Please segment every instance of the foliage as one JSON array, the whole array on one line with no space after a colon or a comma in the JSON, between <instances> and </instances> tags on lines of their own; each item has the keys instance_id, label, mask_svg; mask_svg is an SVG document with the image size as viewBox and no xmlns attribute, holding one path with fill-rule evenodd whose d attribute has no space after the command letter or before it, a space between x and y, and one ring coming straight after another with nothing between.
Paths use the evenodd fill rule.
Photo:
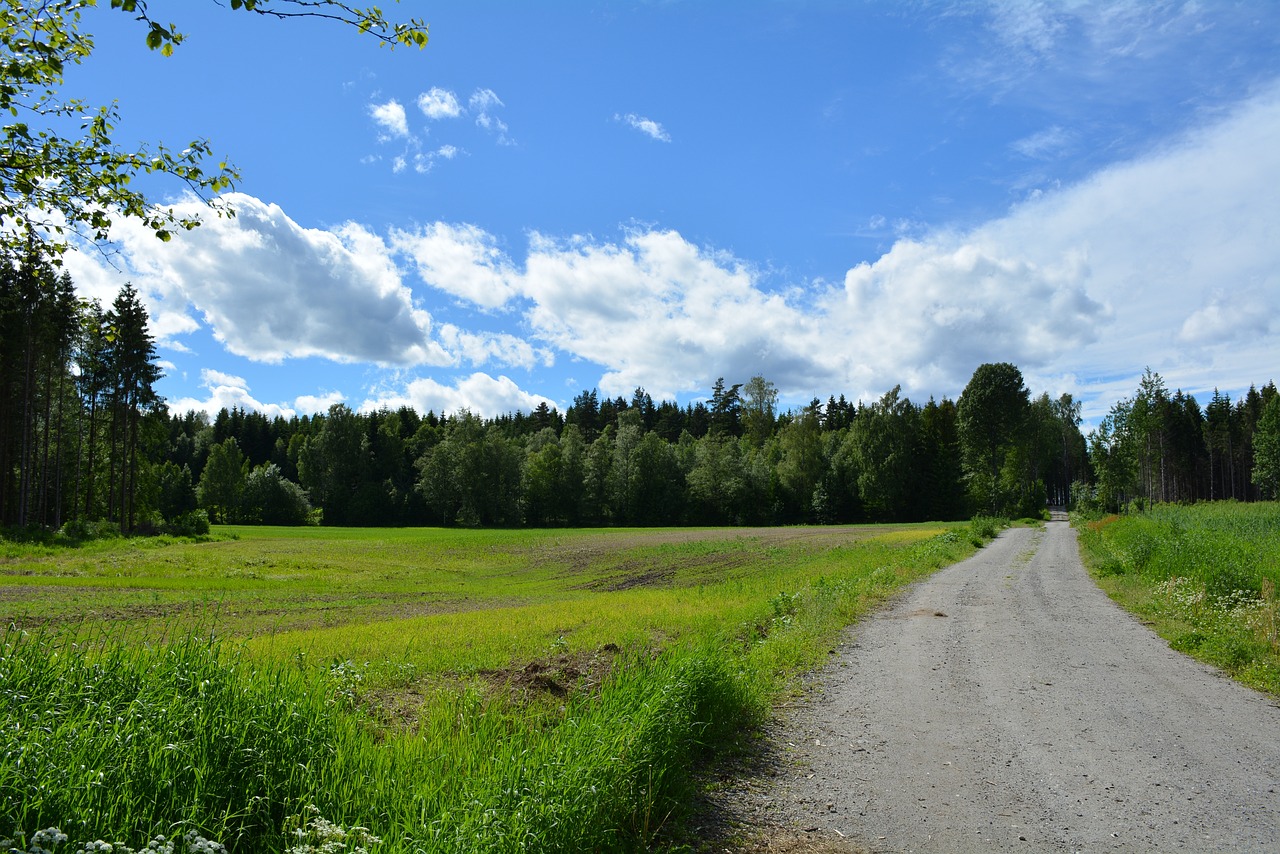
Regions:
<instances>
[{"instance_id":1,"label":"foliage","mask_svg":"<svg viewBox=\"0 0 1280 854\"><path fill-rule=\"evenodd\" d=\"M165 533L179 537L202 537L210 534L210 521L206 512L202 509L195 509L176 516L165 528Z\"/></svg>"},{"instance_id":2,"label":"foliage","mask_svg":"<svg viewBox=\"0 0 1280 854\"><path fill-rule=\"evenodd\" d=\"M1029 393L1024 385L1021 372L1011 363L989 363L978 366L957 402L957 425L971 504L976 509L993 513L1008 509L1011 499L1002 482L1001 473L1010 454L1020 443L1029 415Z\"/></svg>"},{"instance_id":3,"label":"foliage","mask_svg":"<svg viewBox=\"0 0 1280 854\"><path fill-rule=\"evenodd\" d=\"M1255 460L1252 475L1252 481L1260 490L1263 498L1270 500L1280 499L1280 395L1273 394L1258 422L1254 443Z\"/></svg>"},{"instance_id":4,"label":"foliage","mask_svg":"<svg viewBox=\"0 0 1280 854\"><path fill-rule=\"evenodd\" d=\"M1135 499L1151 502L1232 499L1253 501L1263 497L1257 476L1259 447L1264 473L1268 464L1268 432L1261 424L1266 409L1277 396L1273 381L1259 389L1254 387L1233 403L1227 395L1216 390L1204 411L1194 397L1177 390L1171 395L1160 375L1147 369L1134 396L1117 402L1089 437L1089 457L1096 476L1088 503L1091 510L1117 512Z\"/></svg>"},{"instance_id":5,"label":"foliage","mask_svg":"<svg viewBox=\"0 0 1280 854\"><path fill-rule=\"evenodd\" d=\"M68 520L111 520L127 532L153 511L154 491L149 453L160 402L152 387L159 377L147 314L136 291L126 284L108 309L75 299L72 281L38 253L0 257L0 524L58 529Z\"/></svg>"},{"instance_id":6,"label":"foliage","mask_svg":"<svg viewBox=\"0 0 1280 854\"><path fill-rule=\"evenodd\" d=\"M248 522L276 525L307 525L312 515L312 508L305 492L299 485L283 477L278 466L273 463L267 463L253 468L246 479L241 499L244 520Z\"/></svg>"},{"instance_id":7,"label":"foliage","mask_svg":"<svg viewBox=\"0 0 1280 854\"><path fill-rule=\"evenodd\" d=\"M98 0L0 0L0 64L5 68L0 93L0 110L15 119L0 131L0 245L13 252L40 242L55 260L67 249L72 233L102 245L109 240L113 217L135 218L164 241L176 230L196 228L200 220L157 206L133 183L142 175L162 175L205 201L221 215L230 212L216 201L218 194L231 188L241 175L225 159L212 166L213 148L209 140L195 139L178 151L162 145L122 147L114 135L121 118L116 104L96 105L62 94L66 70L87 60L95 46L93 37L81 29L83 10L96 5ZM314 17L338 21L377 38L383 44L425 47L428 27L420 20L391 23L377 7L359 8L333 0L231 0L230 9L279 18ZM145 45L168 56L185 38L175 25L152 20L147 0L111 0L110 7L135 16L145 30Z\"/></svg>"}]
</instances>

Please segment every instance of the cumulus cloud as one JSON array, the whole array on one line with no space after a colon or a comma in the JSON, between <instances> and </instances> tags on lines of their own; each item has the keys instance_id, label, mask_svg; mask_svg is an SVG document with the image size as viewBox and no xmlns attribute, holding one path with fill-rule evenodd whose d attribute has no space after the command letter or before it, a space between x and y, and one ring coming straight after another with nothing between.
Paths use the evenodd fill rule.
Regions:
<instances>
[{"instance_id":1,"label":"cumulus cloud","mask_svg":"<svg viewBox=\"0 0 1280 854\"><path fill-rule=\"evenodd\" d=\"M518 291L518 276L510 262L498 248L494 238L475 225L435 223L415 231L393 230L389 238L392 247L410 257L415 264L418 274L428 285L487 308L501 307Z\"/></svg>"},{"instance_id":2,"label":"cumulus cloud","mask_svg":"<svg viewBox=\"0 0 1280 854\"><path fill-rule=\"evenodd\" d=\"M250 393L248 383L241 377L210 369L202 369L202 385L210 394L203 400L188 397L169 401L170 412L179 413L194 411L202 411L213 417L221 410L236 408L261 412L269 418L281 417L287 419L297 414L295 410L280 404L264 403L254 398Z\"/></svg>"},{"instance_id":3,"label":"cumulus cloud","mask_svg":"<svg viewBox=\"0 0 1280 854\"><path fill-rule=\"evenodd\" d=\"M131 278L142 291L175 307L190 304L231 352L257 361L278 363L287 358L316 356L341 362L371 362L390 365L450 364L454 359L431 336L430 314L416 306L383 240L361 226L349 223L333 230L302 228L277 206L236 193L228 198L236 210L235 218L206 217L201 228L176 234L172 241L163 244L134 222L122 221L114 233L124 248L129 268L114 275ZM199 212L199 202L189 201L174 206L182 212ZM92 258L81 256L81 267L95 263Z\"/></svg>"},{"instance_id":4,"label":"cumulus cloud","mask_svg":"<svg viewBox=\"0 0 1280 854\"><path fill-rule=\"evenodd\" d=\"M660 123L645 117L639 116L633 113L629 113L625 115L615 114L614 120L624 123L636 130L640 131L655 140L663 142L671 142L671 137Z\"/></svg>"},{"instance_id":5,"label":"cumulus cloud","mask_svg":"<svg viewBox=\"0 0 1280 854\"><path fill-rule=\"evenodd\" d=\"M557 351L602 367L601 391L622 395L641 384L660 397L707 388L716 376L744 377L763 372L794 398L841 389L865 399L899 383L911 395L955 394L982 361L1012 361L1051 388L1099 398L1090 378L1123 374L1129 383L1147 365L1161 366L1171 384L1194 392L1216 381L1229 388L1266 380L1280 346L1274 317L1280 316L1280 220L1270 189L1280 180L1280 87L1265 92L1219 123L1141 158L1108 168L1073 186L1045 193L1002 217L967 231L922 231L900 239L880 258L853 266L837 284L810 283L792 290L773 290L750 264L692 243L674 231L636 231L617 242L532 235L523 267L499 250L496 239L474 226L435 226L393 236L391 245L414 258L427 283L481 307L520 310L531 336Z\"/></svg>"},{"instance_id":6,"label":"cumulus cloud","mask_svg":"<svg viewBox=\"0 0 1280 854\"><path fill-rule=\"evenodd\" d=\"M876 259L852 265L838 282L800 282L787 289L742 259L693 243L673 230L637 229L611 241L581 235L559 239L533 232L522 257L512 258L497 238L475 225L438 223L377 235L353 223L331 230L303 229L274 206L243 195L234 198L239 213L162 244L140 230L122 232L132 278L153 304L174 312L189 302L231 351L265 362L306 355L395 366L496 364L530 370L567 358L599 367L601 391L614 396L644 385L656 398L706 390L718 375L737 381L760 372L794 400L834 392L867 399L900 382L913 398L956 393L982 361L1012 361L1037 388L1073 393L1105 408L1149 365L1185 391L1243 388L1271 378L1280 340L1280 214L1271 189L1280 182L1280 86L1272 86L1211 126L1017 207L1004 216L965 231L913 231ZM420 379L369 396L362 406L407 404L440 412L465 406L489 414L536 406L540 399L506 377L476 371L463 379ZM449 323L435 324L414 298L395 264L405 258L432 292L451 296ZM247 388L210 374L211 401L247 400ZM113 293L110 277L99 270L92 286ZM483 329L495 316L513 319L501 332Z\"/></svg>"},{"instance_id":7,"label":"cumulus cloud","mask_svg":"<svg viewBox=\"0 0 1280 854\"><path fill-rule=\"evenodd\" d=\"M521 390L517 384L506 376L493 377L486 373L478 372L459 380L454 385L446 385L430 378L413 379L397 390L389 390L365 400L360 407L360 411L373 411L384 408L393 409L408 405L420 413L454 414L464 408L483 417L493 417L516 411L531 411L544 402L549 406L555 406L554 402L547 398Z\"/></svg>"},{"instance_id":8,"label":"cumulus cloud","mask_svg":"<svg viewBox=\"0 0 1280 854\"><path fill-rule=\"evenodd\" d=\"M409 133L405 109L400 103L393 99L383 104L375 104L370 106L370 113L382 131L382 139L388 139L394 137L407 137Z\"/></svg>"},{"instance_id":9,"label":"cumulus cloud","mask_svg":"<svg viewBox=\"0 0 1280 854\"><path fill-rule=\"evenodd\" d=\"M1048 377L1136 376L1145 365L1159 366L1172 386L1202 391L1216 382L1233 389L1266 379L1273 368L1266 353L1280 350L1272 318L1277 314L1276 294L1280 294L1280 215L1269 189L1280 180L1280 88L1272 87L1222 121L1147 156L1108 168L1076 185L1044 196L972 231L901 241L874 263L854 267L826 309L831 317L862 318L858 361L866 376L933 376L954 388L979 361L1004 358ZM1238 297L1210 297L1232 282ZM1231 314L1236 334L1225 334Z\"/></svg>"},{"instance_id":10,"label":"cumulus cloud","mask_svg":"<svg viewBox=\"0 0 1280 854\"><path fill-rule=\"evenodd\" d=\"M764 373L780 384L806 384L814 379L814 363L808 352L813 335L813 319L779 295L764 293L751 269L731 257L698 248L673 231L634 232L620 244L597 244L580 237L562 242L534 235L522 292L532 303L525 317L537 335L559 349L607 367L599 386L607 394L625 394L642 385L659 398L708 387L718 373Z\"/></svg>"},{"instance_id":11,"label":"cumulus cloud","mask_svg":"<svg viewBox=\"0 0 1280 854\"><path fill-rule=\"evenodd\" d=\"M326 413L331 406L345 402L346 396L340 392L332 391L317 395L300 395L295 400L294 405L300 414L311 415Z\"/></svg>"},{"instance_id":12,"label":"cumulus cloud","mask_svg":"<svg viewBox=\"0 0 1280 854\"><path fill-rule=\"evenodd\" d=\"M440 326L439 337L443 345L458 356L459 363L464 361L473 365L491 364L508 367L531 369L541 366L548 367L554 364L554 354L549 348L535 347L524 339L506 333L468 332L450 323Z\"/></svg>"},{"instance_id":13,"label":"cumulus cloud","mask_svg":"<svg viewBox=\"0 0 1280 854\"><path fill-rule=\"evenodd\" d=\"M417 104L422 113L431 119L456 118L461 114L462 110L461 104L453 92L438 87L434 87L418 96Z\"/></svg>"},{"instance_id":14,"label":"cumulus cloud","mask_svg":"<svg viewBox=\"0 0 1280 854\"><path fill-rule=\"evenodd\" d=\"M1180 328L1178 338L1182 343L1201 346L1210 346L1237 343L1247 343L1260 337L1265 338L1280 330L1280 300L1274 291L1267 293L1250 287L1235 291L1217 290L1207 297L1205 304L1191 312Z\"/></svg>"}]
</instances>

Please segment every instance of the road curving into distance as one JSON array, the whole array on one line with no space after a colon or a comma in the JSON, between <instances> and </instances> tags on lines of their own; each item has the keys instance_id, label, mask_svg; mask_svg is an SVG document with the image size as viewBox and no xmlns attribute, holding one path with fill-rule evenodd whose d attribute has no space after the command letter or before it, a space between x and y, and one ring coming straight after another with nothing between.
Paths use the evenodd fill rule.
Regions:
<instances>
[{"instance_id":1,"label":"road curving into distance","mask_svg":"<svg viewBox=\"0 0 1280 854\"><path fill-rule=\"evenodd\" d=\"M1080 562L1074 530L1059 520L1039 529L1011 528L973 558L936 574L854 629L775 743L780 760L761 816L801 845L779 845L776 850L867 850L878 852L1057 851L1192 852L1280 851L1280 705L1167 648L1167 644L1114 604L1094 585Z\"/></svg>"}]
</instances>

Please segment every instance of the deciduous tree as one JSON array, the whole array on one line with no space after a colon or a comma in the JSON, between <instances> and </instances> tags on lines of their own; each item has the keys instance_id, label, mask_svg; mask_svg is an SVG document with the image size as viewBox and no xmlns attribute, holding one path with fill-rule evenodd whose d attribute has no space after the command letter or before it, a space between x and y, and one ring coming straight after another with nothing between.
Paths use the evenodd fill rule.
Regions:
<instances>
[{"instance_id":1,"label":"deciduous tree","mask_svg":"<svg viewBox=\"0 0 1280 854\"><path fill-rule=\"evenodd\" d=\"M976 369L957 402L957 421L970 497L975 509L994 513L1003 511L1007 498L1001 494L1000 477L1008 451L1019 442L1029 408L1029 392L1024 385L1021 370L1009 363L986 363Z\"/></svg>"}]
</instances>

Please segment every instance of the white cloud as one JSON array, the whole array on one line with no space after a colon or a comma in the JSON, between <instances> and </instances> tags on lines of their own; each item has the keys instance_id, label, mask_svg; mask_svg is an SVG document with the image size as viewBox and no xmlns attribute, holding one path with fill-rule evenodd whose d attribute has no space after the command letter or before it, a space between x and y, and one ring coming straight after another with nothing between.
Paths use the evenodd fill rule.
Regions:
<instances>
[{"instance_id":1,"label":"white cloud","mask_svg":"<svg viewBox=\"0 0 1280 854\"><path fill-rule=\"evenodd\" d=\"M487 308L496 308L507 302L517 291L517 275L490 235L472 225L452 225L438 222L415 231L393 230L389 238L392 247L410 257L415 263L419 276L429 285Z\"/></svg>"},{"instance_id":2,"label":"white cloud","mask_svg":"<svg viewBox=\"0 0 1280 854\"><path fill-rule=\"evenodd\" d=\"M648 118L629 113L625 115L615 114L614 120L622 122L656 140L663 142L671 142L671 138L661 124Z\"/></svg>"},{"instance_id":3,"label":"white cloud","mask_svg":"<svg viewBox=\"0 0 1280 854\"><path fill-rule=\"evenodd\" d=\"M533 304L526 317L538 337L575 356L607 366L599 387L607 394L627 394L642 384L657 398L709 387L717 375L764 373L782 385L806 387L816 377L810 351L814 320L781 296L761 291L754 273L736 259L699 249L674 232L635 232L621 245L598 245L580 237L560 243L535 235L522 292Z\"/></svg>"},{"instance_id":4,"label":"white cloud","mask_svg":"<svg viewBox=\"0 0 1280 854\"><path fill-rule=\"evenodd\" d=\"M1073 0L1064 3L1047 0L984 0L962 3L939 0L944 15L969 18L979 26L978 36L952 46L943 61L943 68L962 84L1029 101L1041 108L1055 108L1042 102L1063 98L1063 84L1099 85L1108 99L1126 98L1139 105L1152 84L1167 89L1169 76L1199 62L1217 68L1239 59L1235 46L1242 33L1257 27L1256 3L1134 2L1127 0ZM1166 73L1150 73L1155 62L1166 64ZM1057 83L1044 89L1040 84L1051 78Z\"/></svg>"},{"instance_id":5,"label":"white cloud","mask_svg":"<svg viewBox=\"0 0 1280 854\"><path fill-rule=\"evenodd\" d=\"M300 414L311 415L326 413L331 406L344 402L347 397L340 392L333 391L318 395L300 395L295 400L294 405Z\"/></svg>"},{"instance_id":6,"label":"white cloud","mask_svg":"<svg viewBox=\"0 0 1280 854\"><path fill-rule=\"evenodd\" d=\"M383 104L375 104L370 106L370 113L383 132L381 139L388 139L394 137L408 137L409 131L405 109L400 103L393 99Z\"/></svg>"},{"instance_id":7,"label":"white cloud","mask_svg":"<svg viewBox=\"0 0 1280 854\"><path fill-rule=\"evenodd\" d=\"M98 275L133 280L150 302L158 299L173 307L190 304L231 352L254 360L277 363L287 358L317 356L341 362L370 362L399 365L450 364L454 358L432 339L430 314L416 306L382 239L352 223L330 230L302 228L278 207L241 193L228 197L237 211L234 218L205 217L203 225L191 232L179 232L165 244L132 221L121 221L114 233L124 249L129 268L120 272L99 270ZM199 202L187 201L174 206L179 212L199 212ZM78 260L80 268L98 263L87 254Z\"/></svg>"},{"instance_id":8,"label":"white cloud","mask_svg":"<svg viewBox=\"0 0 1280 854\"><path fill-rule=\"evenodd\" d=\"M1162 372L1171 386L1199 392L1215 385L1237 389L1269 379L1280 344L1272 317L1280 313L1280 209L1270 189L1280 182L1280 87L1273 87L1222 121L1143 158L1103 170L1087 180L1017 208L1009 215L963 234L934 234L917 241L901 241L876 262L850 270L843 290L827 306L832 317L846 315L866 341L856 349L867 376L935 376L954 389L981 360L1010 360L1036 374L1067 377L1138 376L1146 364ZM1226 282L1237 292L1230 304L1219 294Z\"/></svg>"},{"instance_id":9,"label":"white cloud","mask_svg":"<svg viewBox=\"0 0 1280 854\"><path fill-rule=\"evenodd\" d=\"M1280 330L1280 300L1274 291L1269 294L1253 288L1229 291L1215 291L1202 307L1196 309L1187 317L1179 331L1178 340L1184 343L1201 346L1232 344L1246 344L1260 337L1264 338Z\"/></svg>"},{"instance_id":10,"label":"white cloud","mask_svg":"<svg viewBox=\"0 0 1280 854\"><path fill-rule=\"evenodd\" d=\"M451 324L440 326L439 335L441 343L458 356L459 362L464 361L473 365L492 364L499 366L530 369L554 364L554 354L548 349L535 347L525 340L506 333L474 333L465 331Z\"/></svg>"},{"instance_id":11,"label":"white cloud","mask_svg":"<svg viewBox=\"0 0 1280 854\"><path fill-rule=\"evenodd\" d=\"M1229 119L1140 159L1111 167L1076 185L1045 193L1002 217L965 232L932 231L901 238L879 259L850 268L841 284L778 293L767 288L754 268L732 257L695 246L673 231L636 231L617 244L579 237L559 241L534 234L522 271L499 250L495 239L473 226L437 225L391 238L393 246L413 256L428 283L486 308L519 308L533 337L569 356L602 365L601 390L622 395L641 384L658 397L707 388L716 377L768 376L794 398L843 390L856 397L874 396L900 382L912 397L957 393L982 361L1012 361L1052 391L1067 390L1108 406L1115 398L1088 384L1103 376L1135 379L1148 364L1163 372L1170 385L1195 392L1211 387L1240 388L1270 379L1280 338L1280 212L1271 190L1280 180L1280 91L1278 86L1244 104Z\"/></svg>"},{"instance_id":12,"label":"white cloud","mask_svg":"<svg viewBox=\"0 0 1280 854\"><path fill-rule=\"evenodd\" d=\"M210 369L202 369L201 374L203 387L209 391L207 399L182 398L168 402L172 413L182 413L190 411L202 411L214 417L222 408L230 409L237 408L261 412L269 418L281 417L287 419L297 414L294 409L278 404L262 403L250 394L248 384L243 378Z\"/></svg>"},{"instance_id":13,"label":"white cloud","mask_svg":"<svg viewBox=\"0 0 1280 854\"><path fill-rule=\"evenodd\" d=\"M476 90L470 97L468 103L468 109L475 117L476 125L497 135L500 144L512 144L512 140L507 136L508 128L506 124L494 114L494 109L505 106L493 90L485 88Z\"/></svg>"},{"instance_id":14,"label":"white cloud","mask_svg":"<svg viewBox=\"0 0 1280 854\"><path fill-rule=\"evenodd\" d=\"M1086 401L1086 418L1128 393L1147 364L1183 390L1240 389L1271 379L1280 342L1280 210L1272 189L1280 183L1280 86L1273 86L1208 128L1017 207L1004 216L964 232L915 230L879 258L850 268L840 282L779 291L747 262L694 244L672 230L637 230L612 243L583 236L557 240L534 233L522 263L507 256L497 239L475 225L437 223L380 237L355 224L328 231L301 228L276 207L246 196L234 197L240 213L163 244L136 228L121 232L133 279L153 304L171 311L190 301L231 351L264 361L311 355L395 365L499 365L531 369L567 357L600 366L602 392L623 395L642 385L658 398L707 389L718 375L735 382L761 372L794 400L836 392L867 399L900 382L913 398L957 393L980 362L1012 361L1039 390L1070 391ZM424 378L366 400L365 407L398 401L439 412L465 406L490 415L538 404L510 379L478 372L452 385ZM410 258L423 282L462 301L437 330L400 278L394 253ZM524 332L470 329L462 311L477 308L518 318ZM114 294L117 280L100 270L90 270L92 287ZM219 381L220 401L249 395L243 385Z\"/></svg>"},{"instance_id":15,"label":"white cloud","mask_svg":"<svg viewBox=\"0 0 1280 854\"><path fill-rule=\"evenodd\" d=\"M510 379L504 376L495 378L481 371L459 380L452 387L428 378L415 379L405 384L401 389L385 392L365 400L360 407L360 411L373 411L384 408L393 409L408 405L420 413L455 414L463 408L486 418L518 411L530 412L544 401L549 406L556 406L550 399L523 391Z\"/></svg>"},{"instance_id":16,"label":"white cloud","mask_svg":"<svg viewBox=\"0 0 1280 854\"><path fill-rule=\"evenodd\" d=\"M471 112L478 114L483 114L489 112L495 107L500 107L505 105L492 89L484 88L475 90L469 99L468 106Z\"/></svg>"},{"instance_id":17,"label":"white cloud","mask_svg":"<svg viewBox=\"0 0 1280 854\"><path fill-rule=\"evenodd\" d=\"M456 96L453 92L437 87L432 87L429 91L419 94L417 101L417 106L429 119L456 118L461 114L462 108Z\"/></svg>"}]
</instances>

